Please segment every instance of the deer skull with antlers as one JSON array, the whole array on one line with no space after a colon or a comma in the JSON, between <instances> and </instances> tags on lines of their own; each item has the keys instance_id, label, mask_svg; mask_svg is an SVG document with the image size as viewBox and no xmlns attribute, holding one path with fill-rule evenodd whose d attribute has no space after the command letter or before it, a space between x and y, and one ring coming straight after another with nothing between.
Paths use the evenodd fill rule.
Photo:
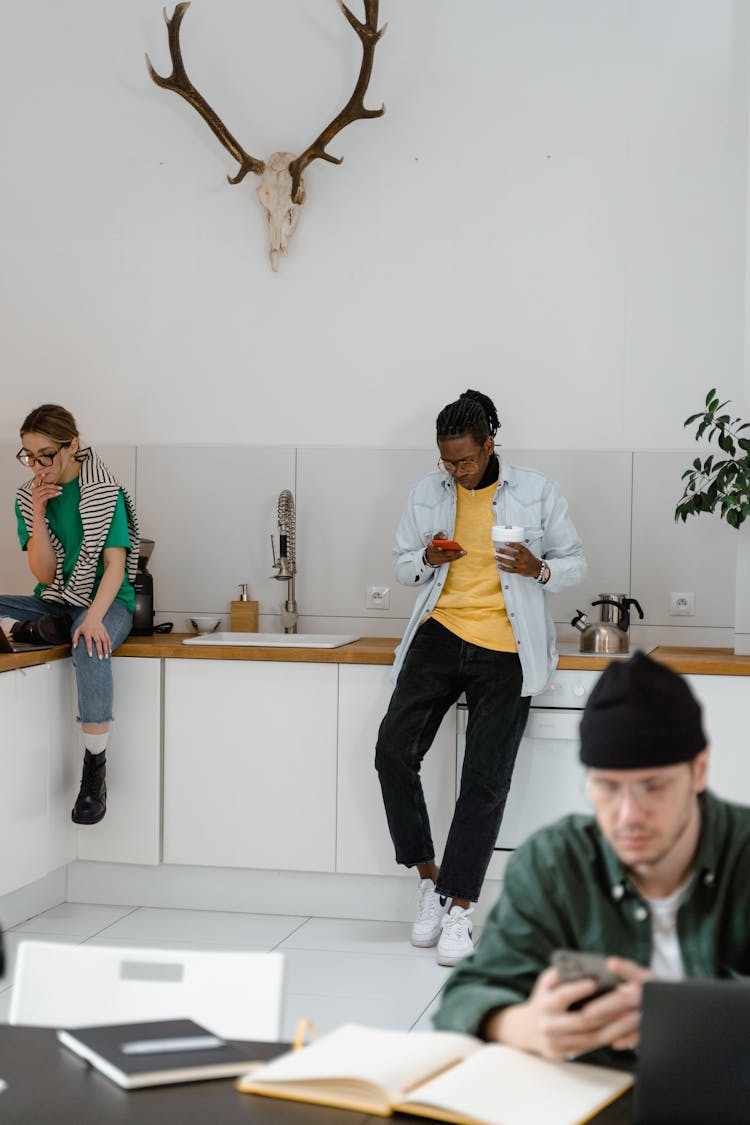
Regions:
<instances>
[{"instance_id":1,"label":"deer skull with antlers","mask_svg":"<svg viewBox=\"0 0 750 1125\"><path fill-rule=\"evenodd\" d=\"M237 184L251 171L262 178L257 193L266 214L269 234L269 251L273 271L278 269L278 255L287 253L287 243L297 224L300 206L305 200L303 172L312 161L319 158L339 165L344 158L331 156L325 149L337 134L353 121L381 117L386 107L374 110L365 109L364 98L371 76L375 48L387 25L378 30L378 0L365 0L365 23L359 21L341 0L336 2L361 41L363 54L358 80L349 101L306 150L296 157L289 152L274 152L265 162L247 154L188 78L183 62L179 37L181 23L190 2L177 3L171 18L164 12L173 71L167 76L161 76L155 70L147 53L146 62L151 78L160 87L171 90L185 98L207 123L221 143L240 165L237 174L227 177L230 184Z\"/></svg>"}]
</instances>

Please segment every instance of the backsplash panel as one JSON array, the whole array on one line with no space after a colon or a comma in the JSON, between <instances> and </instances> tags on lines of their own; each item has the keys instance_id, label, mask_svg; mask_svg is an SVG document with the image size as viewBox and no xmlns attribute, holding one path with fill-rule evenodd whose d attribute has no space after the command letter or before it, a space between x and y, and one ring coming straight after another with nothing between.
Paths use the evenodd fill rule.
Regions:
<instances>
[{"instance_id":1,"label":"backsplash panel","mask_svg":"<svg viewBox=\"0 0 750 1125\"><path fill-rule=\"evenodd\" d=\"M704 514L675 523L674 509L682 493L681 474L691 465L692 457L683 453L660 453L640 452L634 455L633 553L632 566L633 588L647 614L647 622L653 625L689 628L704 627L733 627L734 611L736 532L717 516ZM674 616L669 614L670 591L695 593L695 616Z\"/></svg>"},{"instance_id":2,"label":"backsplash panel","mask_svg":"<svg viewBox=\"0 0 750 1125\"><path fill-rule=\"evenodd\" d=\"M283 601L286 585L273 580L270 534L277 534L277 497L284 488L294 489L295 449L281 447L207 446L140 446L137 452L137 506L143 535L156 541L149 568L154 578L156 611L175 618L175 629L183 628L182 619L191 612L224 614L229 612L229 603L238 596L239 583L248 582L250 598L259 600L264 611Z\"/></svg>"},{"instance_id":3,"label":"backsplash panel","mask_svg":"<svg viewBox=\"0 0 750 1125\"><path fill-rule=\"evenodd\" d=\"M414 599L414 591L398 584L392 574L391 553L396 529L411 486L436 465L437 451L420 449L300 448L298 455L298 599L302 613L334 617L360 617L380 623L389 619L409 619ZM389 610L366 609L366 591L368 584L390 587Z\"/></svg>"},{"instance_id":4,"label":"backsplash panel","mask_svg":"<svg viewBox=\"0 0 750 1125\"><path fill-rule=\"evenodd\" d=\"M582 540L588 564L588 574L581 584L550 596L553 618L560 624L568 626L577 609L587 612L592 620L597 619L598 609L591 609L590 604L602 592L630 593L632 455L628 452L606 451L577 451L501 450L511 463L538 469L557 483L568 504L570 516Z\"/></svg>"},{"instance_id":5,"label":"backsplash panel","mask_svg":"<svg viewBox=\"0 0 750 1125\"><path fill-rule=\"evenodd\" d=\"M154 579L157 622L172 620L177 631L188 630L191 613L222 614L222 627L227 627L229 606L240 582L249 583L250 597L260 602L260 629L280 630L279 609L287 588L273 578L270 535L276 536L277 498L284 487L294 491L297 517L297 596L301 631L400 637L410 614L414 593L396 582L390 566L394 532L412 485L436 463L435 449L330 447L190 446L102 446L96 449L135 496L143 535L157 542L150 566ZM555 621L564 640L578 636L568 625L577 607L585 610L601 591L632 593L641 602L647 618L633 631L633 644L732 644L735 532L716 517L703 516L676 526L673 516L687 455L676 453L633 453L622 451L501 450L510 461L539 469L558 482L583 541L590 572L581 586L551 596ZM18 446L6 442L0 449L0 588L10 593L29 593L34 583L16 537L13 498L23 475L13 459ZM668 614L670 590L695 592L695 617L675 617ZM366 608L367 585L390 586L389 610Z\"/></svg>"}]
</instances>

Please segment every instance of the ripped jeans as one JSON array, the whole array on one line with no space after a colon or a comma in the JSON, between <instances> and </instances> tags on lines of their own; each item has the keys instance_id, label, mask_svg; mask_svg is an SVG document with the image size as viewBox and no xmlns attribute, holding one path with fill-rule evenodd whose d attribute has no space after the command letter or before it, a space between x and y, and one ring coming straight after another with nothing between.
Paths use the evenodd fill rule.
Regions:
<instances>
[{"instance_id":1,"label":"ripped jeans","mask_svg":"<svg viewBox=\"0 0 750 1125\"><path fill-rule=\"evenodd\" d=\"M71 655L76 674L78 705L78 721L85 726L112 722L113 716L113 686L112 665L110 659L100 659L94 647L92 657L88 654L84 639L80 638ZM41 616L51 614L59 615L70 614L73 619L71 636L86 614L87 609L43 600L34 596L6 595L0 597L0 617L10 617L20 621L33 620ZM126 639L132 626L132 613L116 600L106 612L103 621L109 635L113 651Z\"/></svg>"}]
</instances>

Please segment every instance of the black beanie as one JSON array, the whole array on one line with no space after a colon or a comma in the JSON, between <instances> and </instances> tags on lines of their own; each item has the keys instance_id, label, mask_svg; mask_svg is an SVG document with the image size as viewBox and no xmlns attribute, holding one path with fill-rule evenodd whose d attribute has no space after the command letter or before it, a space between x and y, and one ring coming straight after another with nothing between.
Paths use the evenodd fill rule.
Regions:
<instances>
[{"instance_id":1,"label":"black beanie","mask_svg":"<svg viewBox=\"0 0 750 1125\"><path fill-rule=\"evenodd\" d=\"M580 760L586 766L601 769L642 769L672 765L692 760L707 744L701 721L701 708L683 677L639 651L626 661L613 660L598 679L586 705L580 727Z\"/></svg>"}]
</instances>

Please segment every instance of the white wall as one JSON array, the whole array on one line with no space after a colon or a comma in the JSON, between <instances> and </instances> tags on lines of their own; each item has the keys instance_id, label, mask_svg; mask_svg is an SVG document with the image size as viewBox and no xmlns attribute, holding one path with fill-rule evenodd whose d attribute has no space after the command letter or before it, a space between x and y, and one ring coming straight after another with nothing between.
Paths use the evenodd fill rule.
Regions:
<instances>
[{"instance_id":1,"label":"white wall","mask_svg":"<svg viewBox=\"0 0 750 1125\"><path fill-rule=\"evenodd\" d=\"M298 490L299 599L304 625L398 634L409 611L409 592L394 589L389 613L364 610L366 584L392 584L389 543L410 482L433 463L434 415L469 385L491 393L501 413L501 441L562 483L592 566L586 587L554 599L559 623L602 590L629 590L642 601L655 639L730 643L734 534L714 519L672 524L682 473L697 449L681 423L714 384L743 413L750 5L741 0L382 0L381 19L390 25L377 50L368 105L387 104L384 118L353 124L330 145L344 165L312 164L299 228L277 275L270 270L254 179L229 187L236 164L186 102L149 81L142 52L168 72L167 36L158 1L2 0L0 152L0 332L4 347L3 407L0 413L0 587L27 591L30 580L15 541L11 501L20 473L12 461L20 419L41 400L62 401L136 492L145 535L158 541L152 564L160 616L183 628L190 611L224 612L240 581L261 601L261 627L275 627L284 588L271 580L269 532L275 530L275 498L283 486ZM359 64L359 44L332 0L194 0L182 25L187 73L245 147L262 158L275 148L303 149L349 96ZM696 617L676 621L665 614L670 589L696 591Z\"/></svg>"},{"instance_id":2,"label":"white wall","mask_svg":"<svg viewBox=\"0 0 750 1125\"><path fill-rule=\"evenodd\" d=\"M737 0L382 0L380 17L390 25L377 51L368 105L387 104L384 118L352 125L330 145L344 165L312 164L301 224L277 276L270 271L253 177L232 188L225 179L237 166L186 102L150 83L142 56L146 49L162 73L170 68L159 0L2 0L0 151L0 332L5 356L0 440L14 442L21 417L41 400L61 400L75 412L86 438L99 443L412 446L430 443L435 412L468 385L488 391L499 405L506 444L527 449L688 449L681 424L713 383L736 402L743 396L744 287L748 89L748 4ZM350 94L360 47L332 0L194 0L182 27L187 72L246 149L263 158L274 148L303 149Z\"/></svg>"}]
</instances>

